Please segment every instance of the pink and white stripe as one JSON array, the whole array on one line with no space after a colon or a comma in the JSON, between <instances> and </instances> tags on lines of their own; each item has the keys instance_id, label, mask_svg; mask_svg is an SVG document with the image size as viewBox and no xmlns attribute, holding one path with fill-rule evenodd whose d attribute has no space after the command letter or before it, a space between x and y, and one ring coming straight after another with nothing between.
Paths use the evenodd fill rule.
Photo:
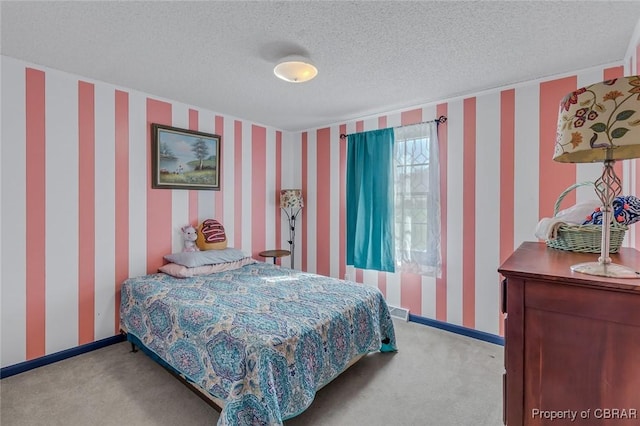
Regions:
<instances>
[{"instance_id":1,"label":"pink and white stripe","mask_svg":"<svg viewBox=\"0 0 640 426\"><path fill-rule=\"evenodd\" d=\"M390 304L408 307L413 314L496 334L503 334L499 305L499 263L524 240L534 240L534 229L540 217L550 215L557 195L575 180L592 179L600 173L599 165L560 165L551 160L558 102L567 91L595 81L638 72L640 49L637 42L624 68L619 64L507 87L299 132L287 132L230 116L8 58L2 56L2 253L1 363L3 367L112 336L118 332L119 289L123 279L156 271L166 253L182 249L180 226L217 218L225 227L230 245L256 256L262 249L287 248L288 230L277 204L280 188L302 188L306 203L297 225L296 268L352 280L380 288ZM346 143L338 135L430 120L445 114L449 121L440 127L441 192L443 271L439 278L365 271L345 265L345 181ZM222 135L221 191L156 190L150 188L151 144L150 124L155 122ZM625 191L636 192L640 187L640 160L622 162L618 167L625 178ZM625 244L639 247L640 227L630 232ZM571 196L570 202L590 196L582 190ZM289 267L291 258L283 258L282 264Z\"/></svg>"},{"instance_id":2,"label":"pink and white stripe","mask_svg":"<svg viewBox=\"0 0 640 426\"><path fill-rule=\"evenodd\" d=\"M622 66L583 70L574 75L532 82L486 92L437 104L344 123L327 128L308 130L298 134L302 148L303 177L307 199L304 214L309 227L303 229L303 269L324 274L321 252L337 253L342 266L344 262L344 226L340 227L338 240L324 240L318 235L327 214L333 216L344 213L344 162L346 158L345 142L339 142L339 134L364 131L413 123L446 115L449 121L440 128L442 195L442 243L444 270L438 279L355 269L349 265L331 274L380 288L390 304L407 308L414 314L498 335L504 334L499 302L500 278L497 267L522 241L535 240L535 226L541 217L552 215L555 202L562 191L578 180L595 180L601 172L601 165L585 164L562 165L552 161L558 107L562 96L581 85L623 75ZM328 214L322 187L325 183L327 161L316 152L321 144L329 149L328 156L340 156L337 164L329 162L330 173L340 177L341 186L336 193L338 210L331 204ZM593 196L586 188L566 197L566 205ZM626 161L615 166L635 183L638 175Z\"/></svg>"}]
</instances>

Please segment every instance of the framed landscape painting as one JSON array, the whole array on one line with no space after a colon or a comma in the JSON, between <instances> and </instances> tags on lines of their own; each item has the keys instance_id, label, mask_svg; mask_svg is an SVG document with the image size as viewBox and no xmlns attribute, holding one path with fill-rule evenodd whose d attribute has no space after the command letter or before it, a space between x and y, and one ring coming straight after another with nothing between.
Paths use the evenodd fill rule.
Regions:
<instances>
[{"instance_id":1,"label":"framed landscape painting","mask_svg":"<svg viewBox=\"0 0 640 426\"><path fill-rule=\"evenodd\" d=\"M221 141L218 135L183 129L152 123L152 188L211 190L220 190L220 149Z\"/></svg>"}]
</instances>

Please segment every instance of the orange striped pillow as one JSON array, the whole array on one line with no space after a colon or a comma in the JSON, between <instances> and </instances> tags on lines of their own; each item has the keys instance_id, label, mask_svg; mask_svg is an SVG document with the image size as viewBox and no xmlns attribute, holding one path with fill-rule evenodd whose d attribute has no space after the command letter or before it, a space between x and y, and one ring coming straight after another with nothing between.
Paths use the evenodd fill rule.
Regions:
<instances>
[{"instance_id":1,"label":"orange striped pillow","mask_svg":"<svg viewBox=\"0 0 640 426\"><path fill-rule=\"evenodd\" d=\"M220 222L214 219L207 219L200 224L198 228L198 233L196 241L197 246L202 250L225 249L227 246L227 237L224 228Z\"/></svg>"}]
</instances>

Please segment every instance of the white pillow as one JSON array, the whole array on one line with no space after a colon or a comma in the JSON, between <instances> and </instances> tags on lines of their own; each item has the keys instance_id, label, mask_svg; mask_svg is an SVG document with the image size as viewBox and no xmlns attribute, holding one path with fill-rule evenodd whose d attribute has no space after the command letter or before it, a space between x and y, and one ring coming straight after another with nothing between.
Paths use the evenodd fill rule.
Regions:
<instances>
[{"instance_id":1,"label":"white pillow","mask_svg":"<svg viewBox=\"0 0 640 426\"><path fill-rule=\"evenodd\" d=\"M227 248L192 252L181 252L169 254L164 256L164 259L172 263L174 263L188 267L196 267L206 265L213 265L217 264L237 261L247 257L242 251L228 247Z\"/></svg>"}]
</instances>

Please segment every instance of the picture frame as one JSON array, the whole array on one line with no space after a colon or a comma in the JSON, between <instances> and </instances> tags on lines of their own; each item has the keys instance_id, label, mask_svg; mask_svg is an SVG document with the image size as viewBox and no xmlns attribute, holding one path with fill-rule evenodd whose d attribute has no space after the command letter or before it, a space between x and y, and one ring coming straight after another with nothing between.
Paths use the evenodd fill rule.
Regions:
<instances>
[{"instance_id":1,"label":"picture frame","mask_svg":"<svg viewBox=\"0 0 640 426\"><path fill-rule=\"evenodd\" d=\"M152 122L152 188L161 189L220 190L221 137L218 135L168 126Z\"/></svg>"}]
</instances>

